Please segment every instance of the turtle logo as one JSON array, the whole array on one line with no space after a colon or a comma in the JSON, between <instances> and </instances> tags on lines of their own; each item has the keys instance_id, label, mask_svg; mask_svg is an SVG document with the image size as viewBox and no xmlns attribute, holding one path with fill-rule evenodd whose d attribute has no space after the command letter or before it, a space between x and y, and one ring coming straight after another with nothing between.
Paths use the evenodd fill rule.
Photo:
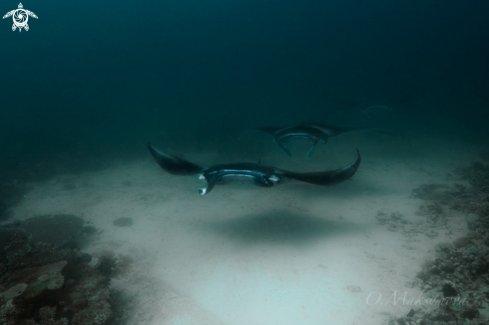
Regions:
<instances>
[{"instance_id":1,"label":"turtle logo","mask_svg":"<svg viewBox=\"0 0 489 325\"><path fill-rule=\"evenodd\" d=\"M3 19L7 18L11 16L13 17L13 20L12 31L14 31L18 28L20 33L23 27L27 32L29 29L29 25L27 24L28 20L28 16L30 16L37 19L39 17L32 12L24 9L22 3L19 3L18 8L9 12L3 16Z\"/></svg>"}]
</instances>

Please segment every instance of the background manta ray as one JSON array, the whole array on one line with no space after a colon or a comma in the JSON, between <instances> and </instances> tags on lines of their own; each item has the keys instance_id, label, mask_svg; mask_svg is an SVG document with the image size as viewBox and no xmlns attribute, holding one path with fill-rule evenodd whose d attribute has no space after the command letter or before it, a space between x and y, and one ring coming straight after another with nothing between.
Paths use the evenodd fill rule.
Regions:
<instances>
[{"instance_id":1,"label":"background manta ray","mask_svg":"<svg viewBox=\"0 0 489 325\"><path fill-rule=\"evenodd\" d=\"M335 127L321 123L306 123L293 126L283 127L264 127L256 128L245 131L261 131L273 135L274 140L283 152L287 154L290 158L291 152L283 145L288 141L292 139L307 139L312 142L312 146L308 152L307 157L311 157L317 144L320 143L326 143L331 138L348 132L371 131L389 135L396 136L396 134L386 130L370 127L365 127L343 128Z\"/></svg>"},{"instance_id":2,"label":"background manta ray","mask_svg":"<svg viewBox=\"0 0 489 325\"><path fill-rule=\"evenodd\" d=\"M381 100L379 101L364 101L360 103L352 101L344 100L338 100L343 104L355 109L357 109L369 119L375 122L385 122L389 120L394 112L398 109L400 104L406 103L412 101L408 98L399 99L390 101Z\"/></svg>"}]
</instances>

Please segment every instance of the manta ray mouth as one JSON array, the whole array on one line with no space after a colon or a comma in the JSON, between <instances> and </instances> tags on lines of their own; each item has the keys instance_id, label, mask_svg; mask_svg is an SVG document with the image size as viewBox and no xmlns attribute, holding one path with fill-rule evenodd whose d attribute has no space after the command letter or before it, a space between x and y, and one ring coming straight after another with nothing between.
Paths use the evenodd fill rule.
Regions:
<instances>
[{"instance_id":1,"label":"manta ray mouth","mask_svg":"<svg viewBox=\"0 0 489 325\"><path fill-rule=\"evenodd\" d=\"M198 188L199 194L201 196L205 195L207 192L207 188Z\"/></svg>"},{"instance_id":2,"label":"manta ray mouth","mask_svg":"<svg viewBox=\"0 0 489 325\"><path fill-rule=\"evenodd\" d=\"M198 179L201 180L205 180L207 184L207 187L205 188L198 188L199 195L201 196L205 195L208 191L208 185L207 180L203 173L201 173L200 175L199 173Z\"/></svg>"},{"instance_id":3,"label":"manta ray mouth","mask_svg":"<svg viewBox=\"0 0 489 325\"><path fill-rule=\"evenodd\" d=\"M275 175L273 175L269 177L269 180L273 182L273 183L277 183L280 182L281 179Z\"/></svg>"}]
</instances>

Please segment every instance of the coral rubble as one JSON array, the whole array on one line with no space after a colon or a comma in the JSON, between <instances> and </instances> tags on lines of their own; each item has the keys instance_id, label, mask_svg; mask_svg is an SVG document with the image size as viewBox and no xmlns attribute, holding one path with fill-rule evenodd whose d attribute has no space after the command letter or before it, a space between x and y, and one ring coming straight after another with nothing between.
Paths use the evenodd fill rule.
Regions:
<instances>
[{"instance_id":1,"label":"coral rubble","mask_svg":"<svg viewBox=\"0 0 489 325\"><path fill-rule=\"evenodd\" d=\"M434 301L447 303L434 304L423 310L413 310L405 316L391 319L388 324L442 324L446 325L465 324L489 324L489 257L489 167L478 163L474 163L469 167L457 168L453 174L472 185L471 189L458 184L452 186L435 184L425 184L414 190L412 196L416 198L421 198L428 201L418 210L418 215L425 216L433 221L434 216L443 221L449 218L461 218L459 223L466 223L467 234L450 242L439 243L435 246L436 258L425 262L417 276L417 282L423 290L423 295ZM392 222L392 218L388 218L388 222ZM455 177L451 173L449 178ZM450 211L457 211L456 215ZM379 220L384 220L381 215Z\"/></svg>"},{"instance_id":2,"label":"coral rubble","mask_svg":"<svg viewBox=\"0 0 489 325\"><path fill-rule=\"evenodd\" d=\"M103 264L98 263L94 267L90 266L91 256L79 251L77 247L77 240L84 237L83 220L75 216L59 215L32 218L25 221L2 226L0 230L0 246L4 248L0 252L0 320L2 325L69 325L107 325L113 318L109 287L110 279L103 267L111 262L106 260Z\"/></svg>"}]
</instances>

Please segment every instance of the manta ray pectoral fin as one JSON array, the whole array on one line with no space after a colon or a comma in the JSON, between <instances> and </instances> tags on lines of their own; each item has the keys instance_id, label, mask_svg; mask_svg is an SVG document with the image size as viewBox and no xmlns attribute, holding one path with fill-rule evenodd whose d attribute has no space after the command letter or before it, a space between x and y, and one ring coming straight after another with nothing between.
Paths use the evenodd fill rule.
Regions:
<instances>
[{"instance_id":1,"label":"manta ray pectoral fin","mask_svg":"<svg viewBox=\"0 0 489 325\"><path fill-rule=\"evenodd\" d=\"M277 140L276 142L282 151L290 157L291 157L291 155L290 151L286 148L284 147L283 142L281 142Z\"/></svg>"},{"instance_id":2,"label":"manta ray pectoral fin","mask_svg":"<svg viewBox=\"0 0 489 325\"><path fill-rule=\"evenodd\" d=\"M314 141L310 149L307 153L306 157L309 159L311 159L313 153L314 153L316 146L318 142L319 141Z\"/></svg>"},{"instance_id":3,"label":"manta ray pectoral fin","mask_svg":"<svg viewBox=\"0 0 489 325\"><path fill-rule=\"evenodd\" d=\"M162 152L157 149L148 142L148 148L151 154L160 167L169 173L175 175L194 175L200 173L203 169L203 168L195 164L185 160Z\"/></svg>"},{"instance_id":4,"label":"manta ray pectoral fin","mask_svg":"<svg viewBox=\"0 0 489 325\"><path fill-rule=\"evenodd\" d=\"M330 171L318 172L303 173L299 173L284 171L285 175L289 178L312 184L324 186L337 184L347 180L351 178L357 171L361 161L361 156L359 151L357 148L357 156L355 160L351 163L345 167Z\"/></svg>"}]
</instances>

